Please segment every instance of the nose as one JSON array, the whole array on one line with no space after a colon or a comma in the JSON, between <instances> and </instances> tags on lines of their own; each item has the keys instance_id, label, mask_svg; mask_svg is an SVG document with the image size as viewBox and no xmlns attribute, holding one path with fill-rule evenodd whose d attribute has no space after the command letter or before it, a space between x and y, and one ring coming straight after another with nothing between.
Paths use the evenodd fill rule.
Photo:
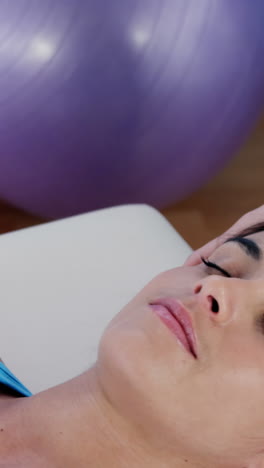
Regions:
<instances>
[{"instance_id":1,"label":"nose","mask_svg":"<svg viewBox=\"0 0 264 468\"><path fill-rule=\"evenodd\" d=\"M215 321L224 324L232 320L235 312L235 307L232 306L233 299L232 288L230 284L230 279L214 275L212 275L196 283L194 289L194 294L201 309L207 313Z\"/></svg>"}]
</instances>

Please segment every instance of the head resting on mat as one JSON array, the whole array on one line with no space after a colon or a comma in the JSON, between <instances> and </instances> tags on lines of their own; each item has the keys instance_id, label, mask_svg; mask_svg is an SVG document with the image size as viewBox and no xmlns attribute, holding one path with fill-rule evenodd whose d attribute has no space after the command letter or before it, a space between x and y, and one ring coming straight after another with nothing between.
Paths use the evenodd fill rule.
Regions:
<instances>
[{"instance_id":1,"label":"head resting on mat","mask_svg":"<svg viewBox=\"0 0 264 468\"><path fill-rule=\"evenodd\" d=\"M181 267L162 272L146 285L109 323L100 340L97 360L92 368L70 381L29 398L24 398L5 414L11 416L11 428L19 435L23 448L32 448L47 465L49 459L58 467L61 462L65 468L73 466L123 467L182 468L264 468L264 222L229 238L199 265ZM7 416L0 423L8 430Z\"/></svg>"}]
</instances>

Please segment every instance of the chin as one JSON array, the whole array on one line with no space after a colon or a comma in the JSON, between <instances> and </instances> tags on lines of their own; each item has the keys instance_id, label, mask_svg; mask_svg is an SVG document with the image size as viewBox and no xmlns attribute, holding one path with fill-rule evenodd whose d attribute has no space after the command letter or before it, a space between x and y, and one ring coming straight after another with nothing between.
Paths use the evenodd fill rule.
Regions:
<instances>
[{"instance_id":1,"label":"chin","mask_svg":"<svg viewBox=\"0 0 264 468\"><path fill-rule=\"evenodd\" d=\"M161 394L168 394L168 386L173 389L177 382L178 378L182 379L190 370L190 359L179 346L164 326L154 314L150 307L142 307L128 312L123 310L109 324L102 336L98 347L97 366L101 383L110 401L114 402L114 406L122 407L122 412L129 412L128 405L133 411L133 406L145 412L152 399L155 411L168 403L165 398L161 403ZM173 390L173 398L175 397Z\"/></svg>"}]
</instances>

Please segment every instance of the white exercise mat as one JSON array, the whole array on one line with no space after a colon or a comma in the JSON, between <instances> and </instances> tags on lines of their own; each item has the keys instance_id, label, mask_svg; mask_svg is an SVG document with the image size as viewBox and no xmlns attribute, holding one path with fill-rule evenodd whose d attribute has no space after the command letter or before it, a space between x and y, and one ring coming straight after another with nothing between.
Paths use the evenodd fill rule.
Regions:
<instances>
[{"instance_id":1,"label":"white exercise mat","mask_svg":"<svg viewBox=\"0 0 264 468\"><path fill-rule=\"evenodd\" d=\"M0 356L8 367L33 394L70 379L85 371L96 359L98 342L106 326L112 318L148 282L156 275L162 271L181 265L192 250L164 217L155 209L147 205L125 205L88 213L6 234L0 236L0 270L1 298Z\"/></svg>"}]
</instances>

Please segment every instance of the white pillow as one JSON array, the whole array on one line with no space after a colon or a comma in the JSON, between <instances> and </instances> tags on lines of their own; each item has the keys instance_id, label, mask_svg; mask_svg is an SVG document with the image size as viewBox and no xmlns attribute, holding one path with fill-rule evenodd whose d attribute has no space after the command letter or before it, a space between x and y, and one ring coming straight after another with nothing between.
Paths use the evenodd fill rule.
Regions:
<instances>
[{"instance_id":1,"label":"white pillow","mask_svg":"<svg viewBox=\"0 0 264 468\"><path fill-rule=\"evenodd\" d=\"M181 265L192 250L165 218L155 209L147 205L121 205L17 231L0 236L0 270L1 298L0 356L11 371L33 394L66 381L85 371L96 359L98 342L105 328L112 318L145 284L162 271Z\"/></svg>"}]
</instances>

